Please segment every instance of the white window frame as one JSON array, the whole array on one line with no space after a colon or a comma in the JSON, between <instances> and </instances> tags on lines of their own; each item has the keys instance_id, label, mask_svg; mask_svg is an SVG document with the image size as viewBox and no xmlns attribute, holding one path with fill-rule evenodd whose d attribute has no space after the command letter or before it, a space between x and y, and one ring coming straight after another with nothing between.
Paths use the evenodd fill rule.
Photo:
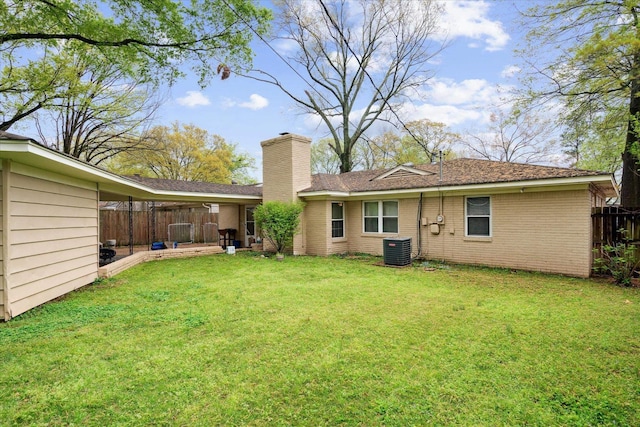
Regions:
<instances>
[{"instance_id":1,"label":"white window frame","mask_svg":"<svg viewBox=\"0 0 640 427\"><path fill-rule=\"evenodd\" d=\"M465 216L465 237L476 238L488 238L492 237L492 233L493 229L492 224L492 211L493 205L491 196L485 195L480 196L467 196L464 198ZM469 215L468 210L468 199L477 199L479 198L487 198L489 201L489 214L483 215ZM488 234L469 234L469 218L488 218Z\"/></svg>"},{"instance_id":2,"label":"white window frame","mask_svg":"<svg viewBox=\"0 0 640 427\"><path fill-rule=\"evenodd\" d=\"M398 234L400 226L399 217L399 204L398 200L367 200L362 202L362 227L363 233L370 234ZM365 216L366 211L365 206L366 203L378 203L377 226L377 231L366 231L366 218L374 218ZM396 206L398 214L395 216L383 216L384 209L383 208L383 204L389 202L396 203ZM397 226L395 231L390 231L384 232L383 230L384 218L396 218L397 223L396 226Z\"/></svg>"},{"instance_id":3,"label":"white window frame","mask_svg":"<svg viewBox=\"0 0 640 427\"><path fill-rule=\"evenodd\" d=\"M346 235L345 226L345 206L344 202L338 201L335 201L331 202L331 229L332 239L344 239ZM342 223L342 236L333 236L333 223L339 221ZM333 206L334 204L338 205L341 209L342 213L342 218L337 219L333 217Z\"/></svg>"}]
</instances>

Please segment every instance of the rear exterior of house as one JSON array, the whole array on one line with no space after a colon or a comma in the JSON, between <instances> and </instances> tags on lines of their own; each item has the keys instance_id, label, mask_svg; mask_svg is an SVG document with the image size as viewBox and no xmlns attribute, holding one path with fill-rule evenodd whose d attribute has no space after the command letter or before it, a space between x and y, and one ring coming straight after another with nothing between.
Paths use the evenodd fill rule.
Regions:
<instances>
[{"instance_id":1,"label":"rear exterior of house","mask_svg":"<svg viewBox=\"0 0 640 427\"><path fill-rule=\"evenodd\" d=\"M119 176L48 148L29 138L0 131L0 266L0 320L8 320L30 309L95 281L100 275L99 252L99 201L152 201L159 200L203 204L220 204L222 220L225 227L238 229L238 234L247 232L243 227L245 209L261 201L261 189L255 186L242 186L206 183L170 183L178 188L167 187L168 183L157 183L157 188L128 178ZM167 257L199 252L179 250L174 253L167 251Z\"/></svg>"},{"instance_id":2,"label":"rear exterior of house","mask_svg":"<svg viewBox=\"0 0 640 427\"><path fill-rule=\"evenodd\" d=\"M457 159L452 161L418 168L403 165L389 170L353 172L337 176L314 175L308 188L298 189L292 199L305 201L301 231L294 249L295 253L322 256L349 252L382 255L384 238L411 238L411 256L450 262L510 268L589 277L592 265L591 209L605 204L606 198L616 194L610 175L596 172L528 165L509 164L470 159ZM280 145L278 152L296 153L291 159L295 163L308 155L309 140L295 135L284 135L263 146L267 159L269 150ZM279 186L289 188L297 183L309 182L307 177L281 174L288 169L279 164Z\"/></svg>"},{"instance_id":3,"label":"rear exterior of house","mask_svg":"<svg viewBox=\"0 0 640 427\"><path fill-rule=\"evenodd\" d=\"M237 239L248 245L256 232L251 216L252 209L262 201L276 200L285 201L300 200L305 203L300 232L294 237L293 254L326 256L334 253L363 252L381 255L385 238L410 238L412 256L458 263L477 264L556 273L585 277L590 275L592 262L591 209L616 194L611 175L596 172L465 159L458 159L433 165L403 166L381 171L363 171L337 175L310 175L310 139L287 133L263 142L263 186L244 186L121 177L47 148L28 138L0 132L1 171L0 176L0 266L0 318L7 320L34 307L95 281L99 273L99 201L161 201L219 205L219 227L237 229Z\"/></svg>"},{"instance_id":4,"label":"rear exterior of house","mask_svg":"<svg viewBox=\"0 0 640 427\"><path fill-rule=\"evenodd\" d=\"M493 266L565 274L582 277L589 277L592 265L591 222L590 215L592 205L599 197L586 188L567 191L543 191L527 193L493 193L486 191L477 196L448 194L422 198L394 198L375 200L313 200L308 202L305 208L307 253L321 256L350 252L383 255L383 238L411 238L411 256L457 263ZM365 206L378 202L397 205L397 232L365 232L363 222ZM466 214L467 204L478 200L488 204L488 213L484 220L489 224L489 232L484 235L469 234L467 221L474 221ZM341 213L332 217L336 210Z\"/></svg>"}]
</instances>

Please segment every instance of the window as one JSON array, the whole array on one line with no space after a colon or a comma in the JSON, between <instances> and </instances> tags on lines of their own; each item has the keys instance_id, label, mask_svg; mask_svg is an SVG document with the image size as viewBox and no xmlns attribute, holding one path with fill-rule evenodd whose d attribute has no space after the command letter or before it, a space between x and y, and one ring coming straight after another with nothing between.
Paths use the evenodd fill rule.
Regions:
<instances>
[{"instance_id":1,"label":"window","mask_svg":"<svg viewBox=\"0 0 640 427\"><path fill-rule=\"evenodd\" d=\"M332 226L331 224L332 234L332 238L340 238L344 237L344 207L342 202L332 202L331 204Z\"/></svg>"},{"instance_id":2,"label":"window","mask_svg":"<svg viewBox=\"0 0 640 427\"><path fill-rule=\"evenodd\" d=\"M378 201L368 202L363 202L364 233L398 233L398 201Z\"/></svg>"},{"instance_id":3,"label":"window","mask_svg":"<svg viewBox=\"0 0 640 427\"><path fill-rule=\"evenodd\" d=\"M491 236L491 206L490 197L466 197L466 236L488 237Z\"/></svg>"}]
</instances>

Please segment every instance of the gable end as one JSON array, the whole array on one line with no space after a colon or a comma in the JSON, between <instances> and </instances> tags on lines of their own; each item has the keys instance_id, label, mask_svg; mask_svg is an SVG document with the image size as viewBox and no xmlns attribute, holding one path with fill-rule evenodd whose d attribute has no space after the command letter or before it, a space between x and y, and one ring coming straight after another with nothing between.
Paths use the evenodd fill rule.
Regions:
<instances>
[{"instance_id":1,"label":"gable end","mask_svg":"<svg viewBox=\"0 0 640 427\"><path fill-rule=\"evenodd\" d=\"M403 165L401 165L391 169L384 173L371 179L371 181L410 177L434 175L434 173L418 169Z\"/></svg>"}]
</instances>

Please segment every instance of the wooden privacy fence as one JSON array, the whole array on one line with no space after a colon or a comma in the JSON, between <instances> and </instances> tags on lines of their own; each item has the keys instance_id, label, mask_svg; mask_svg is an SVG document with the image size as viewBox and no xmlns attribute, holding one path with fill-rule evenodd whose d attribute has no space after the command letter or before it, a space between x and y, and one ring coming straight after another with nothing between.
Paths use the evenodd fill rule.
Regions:
<instances>
[{"instance_id":1,"label":"wooden privacy fence","mask_svg":"<svg viewBox=\"0 0 640 427\"><path fill-rule=\"evenodd\" d=\"M603 245L614 245L618 243L630 243L640 247L640 208L604 207L602 208L594 208L592 212L592 219L593 241L594 248L597 252L596 257L601 253Z\"/></svg>"},{"instance_id":2,"label":"wooden privacy fence","mask_svg":"<svg viewBox=\"0 0 640 427\"><path fill-rule=\"evenodd\" d=\"M154 241L169 242L169 224L193 224L193 243L210 243L218 241L217 222L217 214L200 211L178 210L156 211L155 216L152 210L146 211L132 211L131 216L133 245L147 245ZM130 244L129 211L125 210L100 210L100 241L104 243L107 240L115 239L118 246L126 246Z\"/></svg>"}]
</instances>

